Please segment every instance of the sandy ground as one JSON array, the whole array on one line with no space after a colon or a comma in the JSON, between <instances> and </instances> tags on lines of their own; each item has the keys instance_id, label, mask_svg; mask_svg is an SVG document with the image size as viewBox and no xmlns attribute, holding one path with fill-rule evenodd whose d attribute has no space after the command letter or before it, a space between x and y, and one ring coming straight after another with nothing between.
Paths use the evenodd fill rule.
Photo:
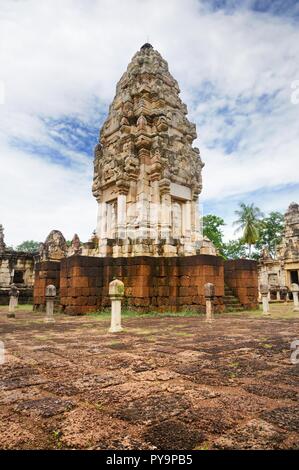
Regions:
<instances>
[{"instance_id":1,"label":"sandy ground","mask_svg":"<svg viewBox=\"0 0 299 470\"><path fill-rule=\"evenodd\" d=\"M0 368L0 448L9 449L218 449L299 449L299 366L290 363L290 342L299 338L299 318L276 318L289 307L275 306L275 318L265 319L258 315L220 315L212 325L206 324L202 316L194 318L131 318L124 321L125 331L118 334L107 334L109 322L95 317L71 317L56 315L56 324L44 324L42 315L19 309L15 319L6 319L6 308L0 309L0 339L5 345L5 362Z\"/></svg>"}]
</instances>

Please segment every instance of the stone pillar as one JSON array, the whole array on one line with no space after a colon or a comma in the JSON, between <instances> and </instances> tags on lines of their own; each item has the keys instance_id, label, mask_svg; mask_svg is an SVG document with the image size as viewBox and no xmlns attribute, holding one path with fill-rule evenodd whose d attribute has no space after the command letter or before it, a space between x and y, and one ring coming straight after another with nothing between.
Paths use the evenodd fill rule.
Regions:
<instances>
[{"instance_id":1,"label":"stone pillar","mask_svg":"<svg viewBox=\"0 0 299 470\"><path fill-rule=\"evenodd\" d=\"M164 179L159 182L161 197L161 218L160 222L161 230L161 239L169 240L171 228L171 211L172 209L171 204L170 185L170 181Z\"/></svg>"},{"instance_id":2,"label":"stone pillar","mask_svg":"<svg viewBox=\"0 0 299 470\"><path fill-rule=\"evenodd\" d=\"M97 230L96 228L97 235L99 239L103 239L106 238L107 224L107 219L106 221L107 215L107 207L106 202L100 201L98 201L98 207L97 226Z\"/></svg>"},{"instance_id":3,"label":"stone pillar","mask_svg":"<svg viewBox=\"0 0 299 470\"><path fill-rule=\"evenodd\" d=\"M189 239L191 235L191 201L188 201L188 200L184 202L183 207L183 236Z\"/></svg>"},{"instance_id":4,"label":"stone pillar","mask_svg":"<svg viewBox=\"0 0 299 470\"><path fill-rule=\"evenodd\" d=\"M53 285L48 285L46 288L46 314L44 320L45 323L53 323L55 322L54 315L54 303L56 296L56 287Z\"/></svg>"},{"instance_id":5,"label":"stone pillar","mask_svg":"<svg viewBox=\"0 0 299 470\"><path fill-rule=\"evenodd\" d=\"M157 176L156 179L152 179L151 186L151 193L150 216L150 224L151 232L150 237L155 240L158 240L159 236L159 226L160 204L160 197L159 182Z\"/></svg>"},{"instance_id":6,"label":"stone pillar","mask_svg":"<svg viewBox=\"0 0 299 470\"><path fill-rule=\"evenodd\" d=\"M281 299L280 293L280 289L278 287L277 292L277 301L280 301Z\"/></svg>"},{"instance_id":7,"label":"stone pillar","mask_svg":"<svg viewBox=\"0 0 299 470\"><path fill-rule=\"evenodd\" d=\"M121 239L125 239L126 237L126 194L122 193L118 195L117 200L117 238Z\"/></svg>"},{"instance_id":8,"label":"stone pillar","mask_svg":"<svg viewBox=\"0 0 299 470\"><path fill-rule=\"evenodd\" d=\"M107 236L107 206L106 202L101 202L100 204L100 208L99 210L101 215L100 216L100 223L99 238L101 239L105 239Z\"/></svg>"},{"instance_id":9,"label":"stone pillar","mask_svg":"<svg viewBox=\"0 0 299 470\"><path fill-rule=\"evenodd\" d=\"M97 218L96 233L99 239L101 236L101 218L102 204L99 200L98 202L97 200L98 204Z\"/></svg>"},{"instance_id":10,"label":"stone pillar","mask_svg":"<svg viewBox=\"0 0 299 470\"><path fill-rule=\"evenodd\" d=\"M293 311L295 312L299 312L299 305L298 296L299 288L298 284L294 283L291 284L291 289L293 296L294 306Z\"/></svg>"},{"instance_id":11,"label":"stone pillar","mask_svg":"<svg viewBox=\"0 0 299 470\"><path fill-rule=\"evenodd\" d=\"M148 175L146 167L146 161L149 156L149 150L143 147L139 149L138 153L140 161L140 172L139 177L137 181L137 209L138 213L137 220L138 227L137 232L137 238L143 239L147 239L149 235L149 209L150 189Z\"/></svg>"},{"instance_id":12,"label":"stone pillar","mask_svg":"<svg viewBox=\"0 0 299 470\"><path fill-rule=\"evenodd\" d=\"M131 177L129 180L128 192L126 196L126 227L127 243L129 239L134 240L136 237L136 229L137 207L136 201L137 195L137 184L135 179Z\"/></svg>"},{"instance_id":13,"label":"stone pillar","mask_svg":"<svg viewBox=\"0 0 299 470\"><path fill-rule=\"evenodd\" d=\"M9 312L7 315L8 318L15 318L15 314L14 311L18 304L19 291L14 283L13 285L12 283L9 293L10 300L9 303Z\"/></svg>"},{"instance_id":14,"label":"stone pillar","mask_svg":"<svg viewBox=\"0 0 299 470\"><path fill-rule=\"evenodd\" d=\"M262 298L263 314L266 315L270 315L269 308L269 288L267 284L261 284L260 286L260 290Z\"/></svg>"},{"instance_id":15,"label":"stone pillar","mask_svg":"<svg viewBox=\"0 0 299 470\"><path fill-rule=\"evenodd\" d=\"M213 300L215 296L215 286L211 283L206 283L204 287L205 296L206 304L206 322L211 323L213 320Z\"/></svg>"},{"instance_id":16,"label":"stone pillar","mask_svg":"<svg viewBox=\"0 0 299 470\"><path fill-rule=\"evenodd\" d=\"M200 221L199 207L198 204L198 197L195 195L192 200L191 205L191 223L192 237L192 241L201 241L202 239L202 233Z\"/></svg>"},{"instance_id":17,"label":"stone pillar","mask_svg":"<svg viewBox=\"0 0 299 470\"><path fill-rule=\"evenodd\" d=\"M121 326L121 301L124 296L124 283L119 280L115 279L109 283L109 295L111 299L111 325L109 331L111 333L115 333L119 332L123 330Z\"/></svg>"}]
</instances>

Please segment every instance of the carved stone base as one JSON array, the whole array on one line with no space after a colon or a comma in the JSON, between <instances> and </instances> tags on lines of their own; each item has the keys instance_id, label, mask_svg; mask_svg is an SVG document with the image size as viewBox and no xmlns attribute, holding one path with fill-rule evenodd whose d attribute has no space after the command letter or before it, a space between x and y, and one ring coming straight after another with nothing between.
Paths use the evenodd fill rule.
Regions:
<instances>
[{"instance_id":1,"label":"carved stone base","mask_svg":"<svg viewBox=\"0 0 299 470\"><path fill-rule=\"evenodd\" d=\"M147 238L145 239L139 239L132 241L127 240L107 239L100 240L98 249L92 256L103 257L111 256L115 258L120 257L128 257L145 256L158 257L163 256L167 257L184 256L192 256L200 253L200 242L192 242L181 239L174 239L162 240L158 241Z\"/></svg>"}]
</instances>

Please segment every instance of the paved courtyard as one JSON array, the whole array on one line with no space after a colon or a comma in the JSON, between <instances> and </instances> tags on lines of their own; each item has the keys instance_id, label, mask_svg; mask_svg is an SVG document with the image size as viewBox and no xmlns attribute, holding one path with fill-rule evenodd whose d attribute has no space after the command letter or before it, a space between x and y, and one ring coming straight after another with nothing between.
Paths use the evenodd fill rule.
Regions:
<instances>
[{"instance_id":1,"label":"paved courtyard","mask_svg":"<svg viewBox=\"0 0 299 470\"><path fill-rule=\"evenodd\" d=\"M44 324L42 315L21 309L16 310L16 319L7 319L5 307L0 309L0 339L5 345L5 362L0 368L0 448L9 449L272 449L299 449L299 366L290 363L290 343L299 337L299 319L288 314L289 307L275 305L273 319L263 319L260 314L220 315L212 325L205 324L203 317L146 318L127 318L123 321L125 332L117 334L108 334L109 319L94 316L72 317L56 315L56 324ZM282 311L285 318L278 318Z\"/></svg>"}]
</instances>

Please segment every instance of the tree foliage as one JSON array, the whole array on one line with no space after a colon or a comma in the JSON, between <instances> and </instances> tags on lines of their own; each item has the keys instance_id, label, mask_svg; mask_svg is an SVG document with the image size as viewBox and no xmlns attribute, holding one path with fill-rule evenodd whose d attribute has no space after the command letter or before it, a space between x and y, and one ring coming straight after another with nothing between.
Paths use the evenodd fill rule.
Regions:
<instances>
[{"instance_id":1,"label":"tree foliage","mask_svg":"<svg viewBox=\"0 0 299 470\"><path fill-rule=\"evenodd\" d=\"M259 238L256 244L256 249L260 252L265 248L267 248L272 256L274 256L277 245L281 242L283 234L284 226L284 217L282 213L278 212L271 212L268 216L262 219L259 229Z\"/></svg>"},{"instance_id":2,"label":"tree foliage","mask_svg":"<svg viewBox=\"0 0 299 470\"><path fill-rule=\"evenodd\" d=\"M38 251L39 249L40 242L35 241L31 240L26 240L16 247L16 251L19 251L33 253Z\"/></svg>"},{"instance_id":3,"label":"tree foliage","mask_svg":"<svg viewBox=\"0 0 299 470\"><path fill-rule=\"evenodd\" d=\"M247 205L243 203L239 203L240 209L235 212L238 218L233 224L238 227L236 231L242 231L242 236L237 239L224 242L222 229L225 223L222 218L212 214L207 215L203 217L203 234L209 238L218 250L220 255L226 259L235 259L248 257L258 260L263 249L267 248L273 257L277 246L281 241L284 227L284 216L279 212L271 212L265 217L260 209L252 204ZM248 252L246 253L246 245L248 245Z\"/></svg>"},{"instance_id":4,"label":"tree foliage","mask_svg":"<svg viewBox=\"0 0 299 470\"><path fill-rule=\"evenodd\" d=\"M239 204L240 209L235 211L235 213L238 218L233 224L237 227L236 232L242 231L242 239L248 246L248 256L251 257L252 245L255 245L259 239L259 233L261 222L263 215L259 208L252 204L246 205L244 202Z\"/></svg>"},{"instance_id":5,"label":"tree foliage","mask_svg":"<svg viewBox=\"0 0 299 470\"><path fill-rule=\"evenodd\" d=\"M222 252L225 259L233 259L246 258L246 248L244 243L242 239L238 239L236 240L231 240L228 242L223 244Z\"/></svg>"},{"instance_id":6,"label":"tree foliage","mask_svg":"<svg viewBox=\"0 0 299 470\"><path fill-rule=\"evenodd\" d=\"M221 229L225 224L223 219L215 215L210 214L203 217L203 235L209 238L213 243L220 253L222 252L223 242L222 237L223 239L223 234Z\"/></svg>"}]
</instances>

